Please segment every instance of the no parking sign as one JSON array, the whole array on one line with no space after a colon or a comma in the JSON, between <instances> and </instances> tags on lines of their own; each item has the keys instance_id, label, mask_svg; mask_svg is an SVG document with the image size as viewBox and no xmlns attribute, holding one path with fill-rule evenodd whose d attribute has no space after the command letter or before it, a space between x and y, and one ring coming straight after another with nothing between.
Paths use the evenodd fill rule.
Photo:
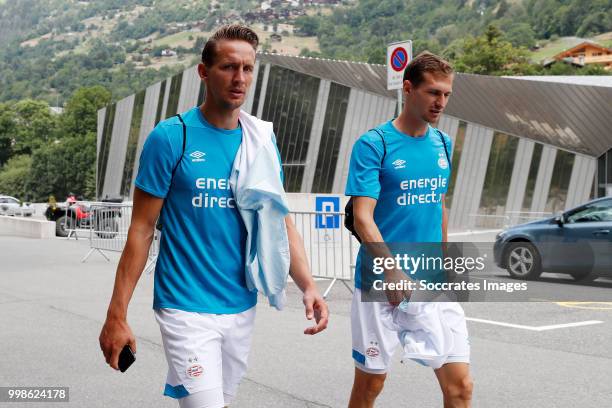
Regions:
<instances>
[{"instance_id":1,"label":"no parking sign","mask_svg":"<svg viewBox=\"0 0 612 408\"><path fill-rule=\"evenodd\" d=\"M408 41L397 42L388 45L387 50L387 90L401 89L403 84L403 73L406 67L412 58L412 43L409 39Z\"/></svg>"}]
</instances>

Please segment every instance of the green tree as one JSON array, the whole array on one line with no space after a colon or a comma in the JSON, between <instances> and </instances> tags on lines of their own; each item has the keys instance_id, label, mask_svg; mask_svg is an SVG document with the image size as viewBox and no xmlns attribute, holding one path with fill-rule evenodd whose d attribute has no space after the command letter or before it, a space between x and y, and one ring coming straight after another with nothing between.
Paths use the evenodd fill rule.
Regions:
<instances>
[{"instance_id":1,"label":"green tree","mask_svg":"<svg viewBox=\"0 0 612 408\"><path fill-rule=\"evenodd\" d=\"M532 28L526 23L519 23L510 27L504 36L504 39L510 42L513 46L518 47L522 46L525 47L530 48L534 46L536 42L535 38L535 34Z\"/></svg>"},{"instance_id":2,"label":"green tree","mask_svg":"<svg viewBox=\"0 0 612 408\"><path fill-rule=\"evenodd\" d=\"M84 191L83 192L85 199L92 200L96 200L96 183L95 170L95 166L91 166L87 174L86 174Z\"/></svg>"},{"instance_id":3,"label":"green tree","mask_svg":"<svg viewBox=\"0 0 612 408\"><path fill-rule=\"evenodd\" d=\"M458 72L473 73L487 75L500 75L533 74L539 69L529 62L526 49L512 47L511 43L502 39L502 33L495 25L489 25L484 35L474 38L469 38L464 41L462 53L454 60L455 68Z\"/></svg>"},{"instance_id":4,"label":"green tree","mask_svg":"<svg viewBox=\"0 0 612 408\"><path fill-rule=\"evenodd\" d=\"M308 36L316 36L319 28L319 20L317 17L304 15L297 18L294 23L294 31L297 35Z\"/></svg>"},{"instance_id":5,"label":"green tree","mask_svg":"<svg viewBox=\"0 0 612 408\"><path fill-rule=\"evenodd\" d=\"M64 135L78 135L83 136L90 132L97 133L97 111L111 102L111 94L108 90L101 86L79 88L72 96L67 103L61 118L61 130Z\"/></svg>"},{"instance_id":6,"label":"green tree","mask_svg":"<svg viewBox=\"0 0 612 408\"><path fill-rule=\"evenodd\" d=\"M37 148L54 137L56 134L58 122L58 117L50 112L49 106L46 102L27 99L19 102L14 107L16 122L16 129L13 150L15 154L30 154Z\"/></svg>"},{"instance_id":7,"label":"green tree","mask_svg":"<svg viewBox=\"0 0 612 408\"><path fill-rule=\"evenodd\" d=\"M11 106L7 104L0 103L0 167L2 167L12 155L12 147L15 136L16 130L15 113Z\"/></svg>"},{"instance_id":8,"label":"green tree","mask_svg":"<svg viewBox=\"0 0 612 408\"><path fill-rule=\"evenodd\" d=\"M70 136L59 139L50 144L37 149L32 155L31 178L37 182L32 185L32 193L36 200L46 200L48 196L52 194L57 197L65 197L70 191L79 194L83 194L88 191L87 184L87 179L95 164L96 158L96 134L89 132L84 136Z\"/></svg>"},{"instance_id":9,"label":"green tree","mask_svg":"<svg viewBox=\"0 0 612 408\"><path fill-rule=\"evenodd\" d=\"M31 181L30 170L32 163L32 158L28 155L18 155L9 159L6 163L0 170L0 191L4 194L10 195L25 201L29 201L33 199L31 188Z\"/></svg>"}]
</instances>

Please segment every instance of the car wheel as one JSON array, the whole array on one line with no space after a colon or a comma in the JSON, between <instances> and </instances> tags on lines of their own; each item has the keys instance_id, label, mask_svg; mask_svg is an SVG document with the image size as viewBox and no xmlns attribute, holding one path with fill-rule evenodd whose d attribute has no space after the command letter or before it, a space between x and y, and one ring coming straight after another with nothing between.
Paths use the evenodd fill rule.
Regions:
<instances>
[{"instance_id":1,"label":"car wheel","mask_svg":"<svg viewBox=\"0 0 612 408\"><path fill-rule=\"evenodd\" d=\"M506 252L506 259L507 271L513 278L529 280L538 278L541 273L541 259L539 254L534 245L528 242L511 242Z\"/></svg>"},{"instance_id":2,"label":"car wheel","mask_svg":"<svg viewBox=\"0 0 612 408\"><path fill-rule=\"evenodd\" d=\"M70 230L74 229L74 221L71 217L67 217L65 214L64 216L60 217L56 220L56 236L61 237L68 237L69 233L69 229Z\"/></svg>"}]
</instances>

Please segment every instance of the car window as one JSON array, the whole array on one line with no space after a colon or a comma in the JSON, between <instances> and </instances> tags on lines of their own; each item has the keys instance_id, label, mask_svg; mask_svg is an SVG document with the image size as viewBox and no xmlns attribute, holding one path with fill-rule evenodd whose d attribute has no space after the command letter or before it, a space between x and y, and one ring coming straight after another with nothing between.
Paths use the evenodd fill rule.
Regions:
<instances>
[{"instance_id":1,"label":"car window","mask_svg":"<svg viewBox=\"0 0 612 408\"><path fill-rule=\"evenodd\" d=\"M12 198L7 198L7 202L13 204L19 204L19 200Z\"/></svg>"},{"instance_id":2,"label":"car window","mask_svg":"<svg viewBox=\"0 0 612 408\"><path fill-rule=\"evenodd\" d=\"M4 198L0 197L0 204L5 203L7 203L6 198Z\"/></svg>"},{"instance_id":3,"label":"car window","mask_svg":"<svg viewBox=\"0 0 612 408\"><path fill-rule=\"evenodd\" d=\"M587 207L580 209L567 217L567 222L570 223L598 222L607 221L612 221L612 200L606 200L588 205Z\"/></svg>"}]
</instances>

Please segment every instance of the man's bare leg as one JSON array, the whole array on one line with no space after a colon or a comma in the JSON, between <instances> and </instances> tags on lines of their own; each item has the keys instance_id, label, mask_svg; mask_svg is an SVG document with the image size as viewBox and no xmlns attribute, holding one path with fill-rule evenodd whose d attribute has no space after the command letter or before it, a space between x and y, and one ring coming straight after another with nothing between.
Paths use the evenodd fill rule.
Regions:
<instances>
[{"instance_id":1,"label":"man's bare leg","mask_svg":"<svg viewBox=\"0 0 612 408\"><path fill-rule=\"evenodd\" d=\"M469 363L448 363L436 370L434 370L443 393L444 403L444 408L467 408L471 407L473 384L469 369Z\"/></svg>"},{"instance_id":2,"label":"man's bare leg","mask_svg":"<svg viewBox=\"0 0 612 408\"><path fill-rule=\"evenodd\" d=\"M386 378L387 374L373 374L364 372L356 367L354 381L348 408L372 408L377 397L381 392L384 386L384 382Z\"/></svg>"}]
</instances>

